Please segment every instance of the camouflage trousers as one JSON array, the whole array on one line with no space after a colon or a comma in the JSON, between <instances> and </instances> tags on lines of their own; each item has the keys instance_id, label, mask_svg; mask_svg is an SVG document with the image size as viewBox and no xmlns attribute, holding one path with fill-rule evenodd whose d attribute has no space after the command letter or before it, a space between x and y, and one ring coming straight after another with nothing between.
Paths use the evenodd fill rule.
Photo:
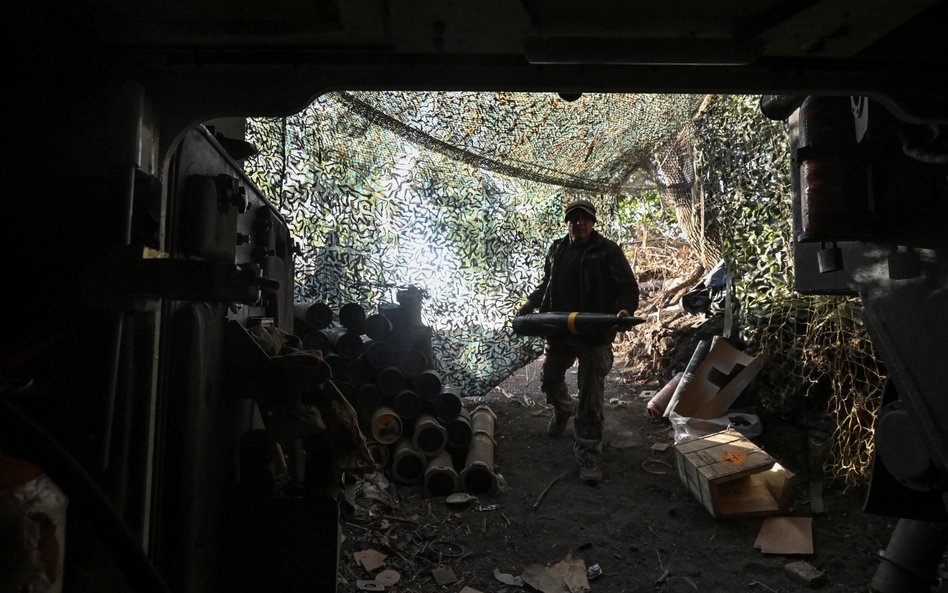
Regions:
<instances>
[{"instance_id":1,"label":"camouflage trousers","mask_svg":"<svg viewBox=\"0 0 948 593\"><path fill-rule=\"evenodd\" d=\"M574 454L578 463L590 460L597 460L602 451L604 379L611 369L614 361L611 343L599 344L589 344L573 338L547 340L541 375L541 388L548 402L558 414L574 416ZM572 400L565 380L566 372L578 359L578 401Z\"/></svg>"}]
</instances>

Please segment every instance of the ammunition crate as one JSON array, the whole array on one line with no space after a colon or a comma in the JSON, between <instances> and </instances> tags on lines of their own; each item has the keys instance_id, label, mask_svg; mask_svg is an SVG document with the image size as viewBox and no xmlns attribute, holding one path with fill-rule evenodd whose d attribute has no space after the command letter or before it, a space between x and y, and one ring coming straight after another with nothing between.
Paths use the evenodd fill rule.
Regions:
<instances>
[{"instance_id":1,"label":"ammunition crate","mask_svg":"<svg viewBox=\"0 0 948 593\"><path fill-rule=\"evenodd\" d=\"M768 454L733 428L675 445L675 456L678 474L683 484L710 513L714 518L766 516L785 512L789 502L794 474L782 467Z\"/></svg>"}]
</instances>

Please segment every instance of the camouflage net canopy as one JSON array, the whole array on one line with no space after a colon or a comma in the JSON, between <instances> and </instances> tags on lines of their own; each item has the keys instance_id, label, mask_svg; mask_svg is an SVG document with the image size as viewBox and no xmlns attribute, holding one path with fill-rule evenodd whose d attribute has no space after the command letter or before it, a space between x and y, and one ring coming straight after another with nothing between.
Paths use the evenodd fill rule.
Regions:
<instances>
[{"instance_id":1,"label":"camouflage net canopy","mask_svg":"<svg viewBox=\"0 0 948 593\"><path fill-rule=\"evenodd\" d=\"M577 196L595 201L600 211L598 228L625 248L644 290L641 314L650 320L634 333L630 351L651 359L643 375L657 377L669 372L659 351L675 347L674 329L660 312L692 285L680 271L692 266L691 280L723 258L733 281L727 311L751 353L764 355L767 362L760 376L760 405L782 413L829 418L823 439L829 450L826 472L853 486L866 478L871 464L873 433L885 376L861 319L861 303L853 297L803 296L793 291L789 137L786 123L769 121L760 113L757 96L585 95L572 103L552 94L486 93L362 93L328 93L294 117L250 120L247 136L261 151L244 165L250 176L268 195L275 197L301 250L297 268L297 301L324 301L336 309L351 301L373 309L409 286L425 291L424 321L433 328L437 370L466 397L480 396L542 352L542 340L514 336L508 322L541 275L543 254L552 239L565 233L561 208Z\"/></svg>"},{"instance_id":2,"label":"camouflage net canopy","mask_svg":"<svg viewBox=\"0 0 948 593\"><path fill-rule=\"evenodd\" d=\"M339 92L325 95L292 117L250 120L247 136L261 151L244 165L252 180L267 194L275 197L301 250L297 266L297 301L324 301L337 310L343 304L355 301L374 313L379 303L395 302L395 292L412 286L424 292L423 320L433 328L436 365L446 382L458 387L464 396L480 396L542 352L542 340L515 336L508 321L541 277L543 256L551 240L563 234L562 206L579 196L594 201L600 210L598 229L621 242L628 221L619 217L618 204L655 184L649 180L654 152L687 127L703 97L687 95L585 95L570 103L553 94L427 92Z\"/></svg>"},{"instance_id":3,"label":"camouflage net canopy","mask_svg":"<svg viewBox=\"0 0 948 593\"><path fill-rule=\"evenodd\" d=\"M862 305L857 297L802 295L793 290L789 133L785 122L769 121L761 115L756 96L715 96L704 104L687 132L687 150L674 152L664 161L669 172L694 170L692 221L699 217L701 239L708 243L701 251L722 255L733 278L733 309L749 351L765 355L767 362L761 373L761 404L766 408L809 419L826 415L830 421L824 431L810 436L813 441L823 440L829 450L825 470L851 486L867 478L871 467L875 426L886 377L861 318ZM687 217L688 175L679 175L675 195L676 207L682 203ZM693 165L688 165L688 155L693 155Z\"/></svg>"}]
</instances>

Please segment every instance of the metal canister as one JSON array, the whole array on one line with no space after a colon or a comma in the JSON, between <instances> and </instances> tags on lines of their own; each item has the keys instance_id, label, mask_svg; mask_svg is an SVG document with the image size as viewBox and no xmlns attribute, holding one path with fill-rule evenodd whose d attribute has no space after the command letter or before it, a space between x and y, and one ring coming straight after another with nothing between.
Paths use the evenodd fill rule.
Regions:
<instances>
[{"instance_id":1,"label":"metal canister","mask_svg":"<svg viewBox=\"0 0 948 593\"><path fill-rule=\"evenodd\" d=\"M403 425L402 420L391 407L381 406L375 410L371 417L370 430L372 438L377 442L383 444L392 444L400 439L403 431Z\"/></svg>"},{"instance_id":2,"label":"metal canister","mask_svg":"<svg viewBox=\"0 0 948 593\"><path fill-rule=\"evenodd\" d=\"M448 446L452 448L466 450L472 438L472 428L470 412L466 409L462 408L458 415L444 424L448 434Z\"/></svg>"},{"instance_id":3,"label":"metal canister","mask_svg":"<svg viewBox=\"0 0 948 593\"><path fill-rule=\"evenodd\" d=\"M364 333L372 340L383 340L387 339L392 329L392 324L390 320L383 315L377 313L366 317L363 329Z\"/></svg>"},{"instance_id":4,"label":"metal canister","mask_svg":"<svg viewBox=\"0 0 948 593\"><path fill-rule=\"evenodd\" d=\"M424 473L429 461L426 456L412 445L411 441L403 438L395 446L392 454L391 469L393 478L397 481L406 484L417 484L422 482L424 478Z\"/></svg>"},{"instance_id":5,"label":"metal canister","mask_svg":"<svg viewBox=\"0 0 948 593\"><path fill-rule=\"evenodd\" d=\"M869 206L868 183L868 168L860 162L854 122L849 97L825 97L811 96L806 99L800 108L799 146L797 153L800 181L800 231L798 241L827 241L858 240L866 237L868 233L867 223Z\"/></svg>"},{"instance_id":6,"label":"metal canister","mask_svg":"<svg viewBox=\"0 0 948 593\"><path fill-rule=\"evenodd\" d=\"M445 451L442 452L430 459L424 474L424 487L425 491L428 496L447 496L456 492L459 490L460 483L458 475L453 466L451 455Z\"/></svg>"},{"instance_id":7,"label":"metal canister","mask_svg":"<svg viewBox=\"0 0 948 593\"><path fill-rule=\"evenodd\" d=\"M404 389L394 396L392 403L392 407L403 420L408 420L416 418L422 413L423 407L423 403L421 398L416 391L408 389Z\"/></svg>"},{"instance_id":8,"label":"metal canister","mask_svg":"<svg viewBox=\"0 0 948 593\"><path fill-rule=\"evenodd\" d=\"M355 401L357 405L357 409L360 413L373 411L379 406L381 399L381 395L376 384L370 382L362 385L356 390L355 397Z\"/></svg>"},{"instance_id":9,"label":"metal canister","mask_svg":"<svg viewBox=\"0 0 948 593\"><path fill-rule=\"evenodd\" d=\"M441 375L436 370L425 370L412 380L412 384L416 392L425 400L432 401L441 393L443 386Z\"/></svg>"},{"instance_id":10,"label":"metal canister","mask_svg":"<svg viewBox=\"0 0 948 593\"><path fill-rule=\"evenodd\" d=\"M649 400L646 409L649 416L657 419L663 417L666 409L683 375L683 372L679 372Z\"/></svg>"},{"instance_id":11,"label":"metal canister","mask_svg":"<svg viewBox=\"0 0 948 593\"><path fill-rule=\"evenodd\" d=\"M496 420L496 415L488 406L479 406L471 413L473 432L467 455L464 469L460 472L460 478L467 492L477 494L493 492L497 487L497 479L495 471L494 459L495 447L494 433Z\"/></svg>"},{"instance_id":12,"label":"metal canister","mask_svg":"<svg viewBox=\"0 0 948 593\"><path fill-rule=\"evenodd\" d=\"M346 303L341 306L339 313L339 322L345 328L351 331L361 333L367 317L364 307L356 303Z\"/></svg>"},{"instance_id":13,"label":"metal canister","mask_svg":"<svg viewBox=\"0 0 948 593\"><path fill-rule=\"evenodd\" d=\"M351 359L356 357L363 352L363 341L361 335L344 327L337 327L326 330L329 338L329 343L332 351L347 359Z\"/></svg>"},{"instance_id":14,"label":"metal canister","mask_svg":"<svg viewBox=\"0 0 948 593\"><path fill-rule=\"evenodd\" d=\"M305 350L312 350L327 351L329 348L329 339L327 333L323 330L318 330L305 333L302 338L302 345Z\"/></svg>"},{"instance_id":15,"label":"metal canister","mask_svg":"<svg viewBox=\"0 0 948 593\"><path fill-rule=\"evenodd\" d=\"M407 377L416 377L426 370L428 363L427 359L422 351L412 348L406 348L398 357L397 365Z\"/></svg>"},{"instance_id":16,"label":"metal canister","mask_svg":"<svg viewBox=\"0 0 948 593\"><path fill-rule=\"evenodd\" d=\"M445 449L448 437L446 428L434 416L427 414L422 414L416 419L412 436L412 441L415 447L430 457L437 455Z\"/></svg>"},{"instance_id":17,"label":"metal canister","mask_svg":"<svg viewBox=\"0 0 948 593\"><path fill-rule=\"evenodd\" d=\"M382 394L385 396L393 397L405 388L407 383L404 373L398 367L392 366L383 369L379 372L376 378L376 382Z\"/></svg>"},{"instance_id":18,"label":"metal canister","mask_svg":"<svg viewBox=\"0 0 948 593\"><path fill-rule=\"evenodd\" d=\"M294 317L296 322L307 327L312 330L319 330L327 327L333 322L333 312L329 305L319 302L303 302L294 305Z\"/></svg>"},{"instance_id":19,"label":"metal canister","mask_svg":"<svg viewBox=\"0 0 948 593\"><path fill-rule=\"evenodd\" d=\"M365 356L361 355L354 358L348 361L346 372L346 377L349 382L358 387L374 380L375 371Z\"/></svg>"},{"instance_id":20,"label":"metal canister","mask_svg":"<svg viewBox=\"0 0 948 593\"><path fill-rule=\"evenodd\" d=\"M369 341L364 344L364 355L371 366L377 371L387 367L392 366L395 362L395 354L393 346L388 341L374 339Z\"/></svg>"},{"instance_id":21,"label":"metal canister","mask_svg":"<svg viewBox=\"0 0 948 593\"><path fill-rule=\"evenodd\" d=\"M463 403L459 389L452 386L444 386L440 394L435 399L433 404L435 415L443 422L447 422L456 418L460 413L463 407Z\"/></svg>"}]
</instances>

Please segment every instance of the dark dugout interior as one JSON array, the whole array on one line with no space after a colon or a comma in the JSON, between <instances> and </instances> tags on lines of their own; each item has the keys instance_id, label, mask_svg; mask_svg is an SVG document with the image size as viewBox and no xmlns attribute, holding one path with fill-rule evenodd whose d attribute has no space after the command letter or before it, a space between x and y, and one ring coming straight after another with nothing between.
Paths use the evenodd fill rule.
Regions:
<instances>
[{"instance_id":1,"label":"dark dugout interior","mask_svg":"<svg viewBox=\"0 0 948 593\"><path fill-rule=\"evenodd\" d=\"M492 2L472 4L395 0L387 2L287 2L235 7L184 2L100 3L35 2L10 8L7 53L6 189L7 320L0 352L0 451L40 466L69 497L67 590L113 589L207 591L222 588L217 566L229 530L253 527L222 512L235 478L238 431L250 414L246 399L232 395L253 378L253 356L229 345L228 305L240 301L281 325L290 324L292 249L267 199L249 187L226 153L199 138L194 126L214 118L290 115L329 90L514 90L546 92L736 93L769 95L775 118L796 117L806 97L864 97L878 107L890 137L839 150L873 163L871 216L854 216L804 234L796 252L797 287L801 292L858 293L874 340L890 371L888 414L881 419L878 451L887 510L907 517L883 566L897 567L919 541L944 548L944 531L906 538L911 510L928 509L928 520L944 521L948 464L948 370L942 359L947 347L945 125L947 120L945 2L758 2L751 6L687 1L630 8L607 2ZM263 232L265 253L234 251L214 236L224 222L186 208L185 192L223 197L249 232ZM186 187L190 174L220 180L222 186ZM915 161L942 167L934 176L912 174ZM196 242L214 256L188 257ZM331 541L324 557L333 565Z\"/></svg>"}]
</instances>

